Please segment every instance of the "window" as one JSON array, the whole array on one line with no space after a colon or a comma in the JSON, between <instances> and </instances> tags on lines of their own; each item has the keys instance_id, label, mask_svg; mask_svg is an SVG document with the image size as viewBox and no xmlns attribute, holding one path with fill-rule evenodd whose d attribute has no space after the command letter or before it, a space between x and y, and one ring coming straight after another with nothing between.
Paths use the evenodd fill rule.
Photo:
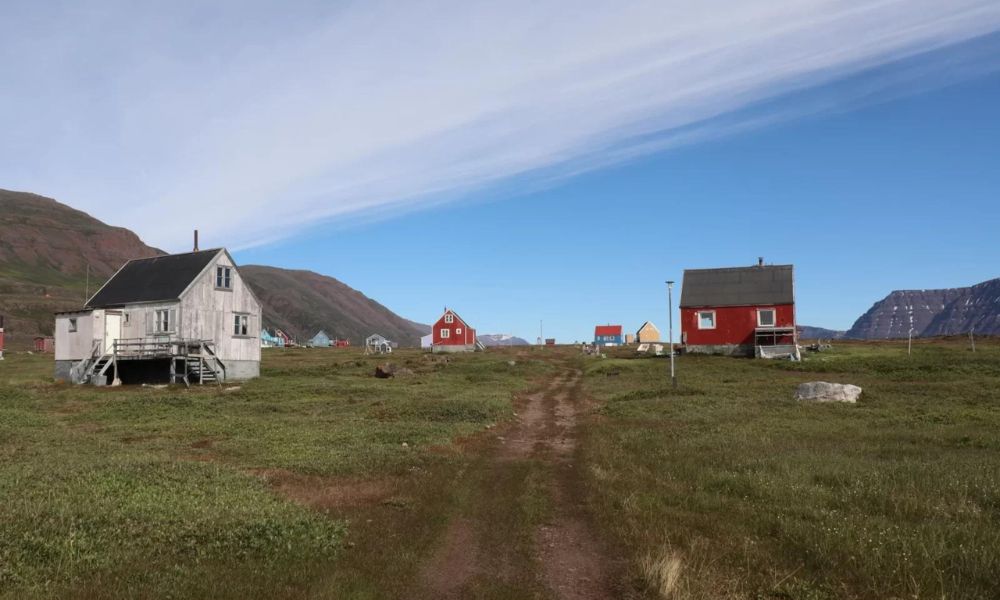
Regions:
<instances>
[{"instance_id":1,"label":"window","mask_svg":"<svg viewBox=\"0 0 1000 600\"><path fill-rule=\"evenodd\" d=\"M234 317L234 336L248 336L248 322L249 318L248 315L235 314Z\"/></svg>"},{"instance_id":2,"label":"window","mask_svg":"<svg viewBox=\"0 0 1000 600\"><path fill-rule=\"evenodd\" d=\"M758 326L763 327L774 327L776 320L775 309L759 309L757 312L757 316Z\"/></svg>"},{"instance_id":3,"label":"window","mask_svg":"<svg viewBox=\"0 0 1000 600\"><path fill-rule=\"evenodd\" d=\"M458 329L457 327L455 331L457 336L462 334L462 328L460 327Z\"/></svg>"},{"instance_id":4,"label":"window","mask_svg":"<svg viewBox=\"0 0 1000 600\"><path fill-rule=\"evenodd\" d=\"M454 315L450 313L449 313L445 315L444 319L445 323L446 323L450 324L454 322Z\"/></svg>"},{"instance_id":5,"label":"window","mask_svg":"<svg viewBox=\"0 0 1000 600\"><path fill-rule=\"evenodd\" d=\"M702 311L698 313L698 329L714 329L716 326L716 315L715 311Z\"/></svg>"},{"instance_id":6,"label":"window","mask_svg":"<svg viewBox=\"0 0 1000 600\"><path fill-rule=\"evenodd\" d=\"M216 283L215 287L221 289L231 289L232 280L231 277L232 270L230 267L222 266L217 266L216 273Z\"/></svg>"},{"instance_id":7,"label":"window","mask_svg":"<svg viewBox=\"0 0 1000 600\"><path fill-rule=\"evenodd\" d=\"M450 329L442 329L440 334L442 339L450 338Z\"/></svg>"},{"instance_id":8,"label":"window","mask_svg":"<svg viewBox=\"0 0 1000 600\"><path fill-rule=\"evenodd\" d=\"M70 318L69 321L69 332L77 332L78 328L78 325L77 318Z\"/></svg>"},{"instance_id":9,"label":"window","mask_svg":"<svg viewBox=\"0 0 1000 600\"><path fill-rule=\"evenodd\" d=\"M172 331L173 324L171 321L171 311L167 309L155 310L154 323L156 333L166 333Z\"/></svg>"},{"instance_id":10,"label":"window","mask_svg":"<svg viewBox=\"0 0 1000 600\"><path fill-rule=\"evenodd\" d=\"M130 322L130 313L126 312L123 315L123 322L125 326L128 326Z\"/></svg>"}]
</instances>

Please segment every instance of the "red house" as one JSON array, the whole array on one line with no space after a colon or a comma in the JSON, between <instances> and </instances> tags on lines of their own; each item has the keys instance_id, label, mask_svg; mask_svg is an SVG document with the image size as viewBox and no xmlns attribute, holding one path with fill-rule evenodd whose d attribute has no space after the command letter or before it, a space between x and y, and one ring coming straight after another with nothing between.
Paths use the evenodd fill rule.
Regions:
<instances>
[{"instance_id":1,"label":"red house","mask_svg":"<svg viewBox=\"0 0 1000 600\"><path fill-rule=\"evenodd\" d=\"M681 336L688 352L754 356L798 356L796 332L793 273L793 265L764 265L762 258L755 267L685 270L680 304L681 314Z\"/></svg>"},{"instance_id":2,"label":"red house","mask_svg":"<svg viewBox=\"0 0 1000 600\"><path fill-rule=\"evenodd\" d=\"M474 351L479 346L475 329L471 327L458 315L453 310L446 308L443 314L432 327L432 352L451 352Z\"/></svg>"}]
</instances>

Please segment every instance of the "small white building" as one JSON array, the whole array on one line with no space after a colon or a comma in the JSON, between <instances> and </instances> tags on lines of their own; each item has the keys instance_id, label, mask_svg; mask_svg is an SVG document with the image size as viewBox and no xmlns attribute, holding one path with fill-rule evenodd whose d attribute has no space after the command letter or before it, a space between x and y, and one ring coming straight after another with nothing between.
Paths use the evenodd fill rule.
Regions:
<instances>
[{"instance_id":1,"label":"small white building","mask_svg":"<svg viewBox=\"0 0 1000 600\"><path fill-rule=\"evenodd\" d=\"M423 349L431 349L433 345L433 332L425 335L420 338L420 347Z\"/></svg>"},{"instance_id":2,"label":"small white building","mask_svg":"<svg viewBox=\"0 0 1000 600\"><path fill-rule=\"evenodd\" d=\"M261 304L240 274L230 254L224 248L130 260L88 300L84 309L56 314L55 379L102 385L117 380L124 383L161 382L199 383L249 379L259 376L261 348Z\"/></svg>"},{"instance_id":3,"label":"small white building","mask_svg":"<svg viewBox=\"0 0 1000 600\"><path fill-rule=\"evenodd\" d=\"M365 339L365 354L386 354L391 353L396 344L379 334L374 334Z\"/></svg>"}]
</instances>

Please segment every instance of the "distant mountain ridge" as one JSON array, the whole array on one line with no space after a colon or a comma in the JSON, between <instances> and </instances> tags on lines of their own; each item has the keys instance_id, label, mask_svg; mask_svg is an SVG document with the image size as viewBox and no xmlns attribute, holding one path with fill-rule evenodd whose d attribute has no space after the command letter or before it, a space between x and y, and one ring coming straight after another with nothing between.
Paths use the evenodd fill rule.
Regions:
<instances>
[{"instance_id":1,"label":"distant mountain ridge","mask_svg":"<svg viewBox=\"0 0 1000 600\"><path fill-rule=\"evenodd\" d=\"M125 228L110 226L85 213L43 196L0 189L0 313L6 316L5 326L8 348L28 348L34 335L52 335L55 311L79 309L84 303L88 292L92 294L128 260L165 254L162 250L148 246L134 233ZM384 306L331 277L307 271L297 271L261 266L241 266L240 270L264 305L264 326L280 328L302 340L323 329L332 336L344 337L359 345L371 333L379 333L403 345L417 345L420 336L430 328L397 316Z\"/></svg>"},{"instance_id":2,"label":"distant mountain ridge","mask_svg":"<svg viewBox=\"0 0 1000 600\"><path fill-rule=\"evenodd\" d=\"M846 332L839 330L833 330L820 327L802 325L798 326L800 340L801 339L822 339L826 340L839 339L843 338Z\"/></svg>"},{"instance_id":3,"label":"distant mountain ridge","mask_svg":"<svg viewBox=\"0 0 1000 600\"><path fill-rule=\"evenodd\" d=\"M855 322L844 337L856 339L882 339L907 338L912 327L913 336L931 336L964 334L971 330L986 335L1000 335L1000 277L968 287L930 290L895 290L874 305Z\"/></svg>"},{"instance_id":4,"label":"distant mountain ridge","mask_svg":"<svg viewBox=\"0 0 1000 600\"><path fill-rule=\"evenodd\" d=\"M530 343L522 338L505 334L477 334L477 338L483 345L488 347L499 346L523 346L530 345Z\"/></svg>"}]
</instances>

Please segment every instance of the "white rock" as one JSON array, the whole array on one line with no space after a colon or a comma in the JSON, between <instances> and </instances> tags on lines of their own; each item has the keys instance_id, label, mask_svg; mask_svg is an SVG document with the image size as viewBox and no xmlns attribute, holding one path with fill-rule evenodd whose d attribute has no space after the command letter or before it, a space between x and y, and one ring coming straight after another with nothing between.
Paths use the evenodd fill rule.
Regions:
<instances>
[{"instance_id":1,"label":"white rock","mask_svg":"<svg viewBox=\"0 0 1000 600\"><path fill-rule=\"evenodd\" d=\"M840 384L824 382L810 382L801 384L797 388L795 395L796 400L804 401L825 402L841 402L856 403L862 392L862 388L849 384Z\"/></svg>"}]
</instances>

